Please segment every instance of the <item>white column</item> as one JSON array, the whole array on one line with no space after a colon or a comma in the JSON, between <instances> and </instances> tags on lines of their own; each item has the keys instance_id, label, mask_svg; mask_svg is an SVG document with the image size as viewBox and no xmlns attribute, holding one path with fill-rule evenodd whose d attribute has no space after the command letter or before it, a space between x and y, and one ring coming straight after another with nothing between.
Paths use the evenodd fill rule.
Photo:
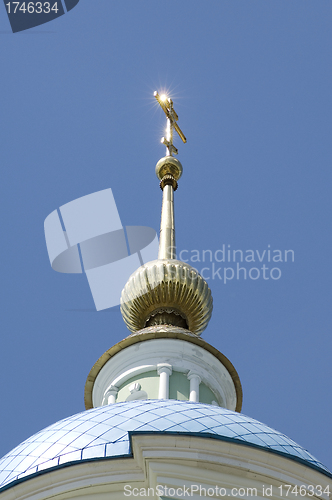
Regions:
<instances>
[{"instance_id":1,"label":"white column","mask_svg":"<svg viewBox=\"0 0 332 500\"><path fill-rule=\"evenodd\" d=\"M160 378L159 381L159 393L158 398L161 399L169 399L169 377L172 373L172 366L168 364L164 363L157 365L157 372Z\"/></svg>"},{"instance_id":2,"label":"white column","mask_svg":"<svg viewBox=\"0 0 332 500\"><path fill-rule=\"evenodd\" d=\"M115 403L117 394L119 389L117 388L119 387L112 386L107 392L105 395L105 399L107 402L107 404L113 404Z\"/></svg>"},{"instance_id":3,"label":"white column","mask_svg":"<svg viewBox=\"0 0 332 500\"><path fill-rule=\"evenodd\" d=\"M191 371L190 371L187 376L187 377L190 382L190 394L189 401L198 402L199 402L199 386L201 382L201 379L199 375Z\"/></svg>"}]
</instances>

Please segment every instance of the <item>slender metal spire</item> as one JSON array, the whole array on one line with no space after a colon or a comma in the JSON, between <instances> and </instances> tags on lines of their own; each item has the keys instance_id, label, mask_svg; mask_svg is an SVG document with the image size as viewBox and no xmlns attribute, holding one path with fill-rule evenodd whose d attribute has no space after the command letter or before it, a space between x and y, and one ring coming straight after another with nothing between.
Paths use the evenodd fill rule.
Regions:
<instances>
[{"instance_id":1,"label":"slender metal spire","mask_svg":"<svg viewBox=\"0 0 332 500\"><path fill-rule=\"evenodd\" d=\"M162 143L166 145L166 156L158 161L156 168L156 174L160 181L160 186L163 192L159 249L158 259L154 260L139 267L136 272L131 275L122 292L121 299L121 313L127 326L133 333L145 328L160 325L170 325L187 330L196 335L200 335L206 327L211 317L213 305L211 292L205 280L189 264L176 260L174 213L174 194L183 171L181 163L171 155L178 153L173 144L173 134L174 130L179 134L183 142L187 140L177 124L178 117L174 110L172 100L155 92L155 97L166 115L167 123L167 137L162 139Z\"/></svg>"},{"instance_id":2,"label":"slender metal spire","mask_svg":"<svg viewBox=\"0 0 332 500\"><path fill-rule=\"evenodd\" d=\"M161 218L160 233L159 248L158 259L174 259L176 255L175 236L174 208L174 193L173 188L170 184L164 186L163 192L163 196Z\"/></svg>"},{"instance_id":3,"label":"slender metal spire","mask_svg":"<svg viewBox=\"0 0 332 500\"><path fill-rule=\"evenodd\" d=\"M175 129L184 143L186 142L186 138L177 123L178 117L173 107L173 101L165 95L161 95L156 91L154 95L166 115L167 121L166 136L160 140L166 147L166 156L157 163L156 169L156 173L161 182L160 185L163 192L160 233L159 250L158 259L175 259L176 254L175 239L174 204L174 192L177 188L177 182L182 174L182 166L180 162L173 157L173 154L178 154L178 150L173 144L173 133Z\"/></svg>"}]
</instances>

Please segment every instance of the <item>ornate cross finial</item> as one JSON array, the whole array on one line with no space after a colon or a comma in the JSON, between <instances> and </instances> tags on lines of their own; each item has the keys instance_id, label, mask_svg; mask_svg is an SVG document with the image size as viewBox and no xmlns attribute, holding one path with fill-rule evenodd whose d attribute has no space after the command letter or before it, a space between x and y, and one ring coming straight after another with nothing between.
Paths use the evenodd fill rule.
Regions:
<instances>
[{"instance_id":1,"label":"ornate cross finial","mask_svg":"<svg viewBox=\"0 0 332 500\"><path fill-rule=\"evenodd\" d=\"M154 95L166 115L167 119L166 137L162 137L161 141L166 147L166 156L172 156L172 154L178 154L177 148L173 144L173 130L174 128L184 143L186 143L186 138L177 123L178 119L178 115L173 108L173 101L164 94L160 96L157 90Z\"/></svg>"}]
</instances>

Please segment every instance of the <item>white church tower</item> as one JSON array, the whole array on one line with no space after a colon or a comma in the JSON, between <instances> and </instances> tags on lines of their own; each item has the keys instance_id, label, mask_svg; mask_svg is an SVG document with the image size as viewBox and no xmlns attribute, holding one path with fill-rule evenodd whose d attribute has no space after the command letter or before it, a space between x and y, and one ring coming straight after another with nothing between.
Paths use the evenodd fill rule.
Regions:
<instances>
[{"instance_id":1,"label":"white church tower","mask_svg":"<svg viewBox=\"0 0 332 500\"><path fill-rule=\"evenodd\" d=\"M211 292L205 280L189 265L175 259L174 193L182 173L182 165L173 155L178 153L172 142L175 130L185 143L185 137L177 124L178 118L171 99L156 92L155 96L167 117L167 136L161 140L166 145L166 156L157 163L156 171L163 194L159 252L158 259L142 266L131 275L122 292L121 313L131 334L103 354L90 371L85 388L86 411L67 418L50 426L23 442L0 460L0 500L80 499L89 500L123 499L127 497L148 496L155 499L199 497L272 498L314 497L329 500L332 492L332 475L322 463L288 437L241 413L242 391L239 377L230 360L200 337L207 326L212 313Z\"/></svg>"}]
</instances>

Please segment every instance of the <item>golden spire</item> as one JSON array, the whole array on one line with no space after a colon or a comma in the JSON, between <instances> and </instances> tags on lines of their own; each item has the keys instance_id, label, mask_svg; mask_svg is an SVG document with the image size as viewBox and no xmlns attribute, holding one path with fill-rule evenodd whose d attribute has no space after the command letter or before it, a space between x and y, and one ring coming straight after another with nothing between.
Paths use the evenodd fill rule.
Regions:
<instances>
[{"instance_id":1,"label":"golden spire","mask_svg":"<svg viewBox=\"0 0 332 500\"><path fill-rule=\"evenodd\" d=\"M163 195L161 219L159 249L158 259L174 259L176 254L175 239L174 204L174 192L178 186L177 182L181 176L183 171L181 163L177 159L173 158L172 154L178 154L178 151L173 144L173 130L175 129L184 143L186 142L186 138L177 124L178 116L173 107L173 101L164 94L161 97L157 91L153 94L166 115L167 121L166 136L160 140L166 147L166 156L159 161L156 166L156 174L160 181L160 186L163 191Z\"/></svg>"},{"instance_id":2,"label":"golden spire","mask_svg":"<svg viewBox=\"0 0 332 500\"><path fill-rule=\"evenodd\" d=\"M132 274L122 292L121 299L121 312L126 325L134 333L148 326L161 325L170 325L184 328L197 335L201 334L209 322L212 312L212 299L211 292L205 280L191 266L176 259L175 242L174 207L174 192L177 188L183 170L180 162L171 155L179 153L173 144L173 130L178 133L183 142L187 141L177 123L178 117L174 109L172 100L156 91L154 95L166 115L167 121L167 135L161 141L166 147L166 156L157 162L156 171L163 194L159 249L158 259L142 266Z\"/></svg>"}]
</instances>

